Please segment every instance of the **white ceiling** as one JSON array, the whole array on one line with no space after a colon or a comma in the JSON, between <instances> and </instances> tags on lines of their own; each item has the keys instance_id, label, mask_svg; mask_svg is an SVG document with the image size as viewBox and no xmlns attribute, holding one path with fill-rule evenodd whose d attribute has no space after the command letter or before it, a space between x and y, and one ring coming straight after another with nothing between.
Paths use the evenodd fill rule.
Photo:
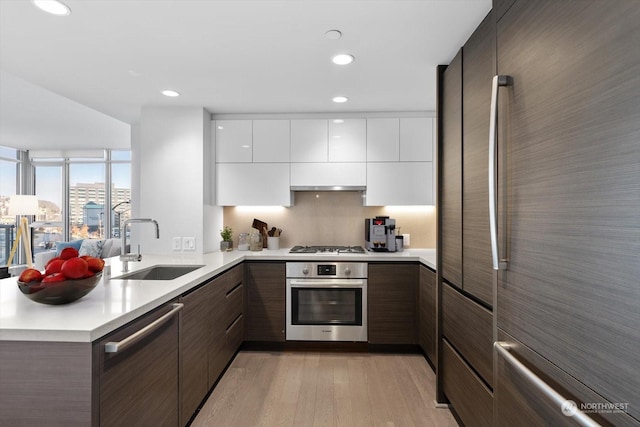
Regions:
<instances>
[{"instance_id":1,"label":"white ceiling","mask_svg":"<svg viewBox=\"0 0 640 427\"><path fill-rule=\"evenodd\" d=\"M66 118L65 129L73 123L82 128L77 134L85 135L102 131L99 122L118 135L122 124L138 123L141 106L200 106L215 114L435 111L435 66L448 63L491 8L491 0L65 0L73 12L68 17L57 17L44 13L25 0L0 0L0 108L0 145L30 144L19 148L51 148L51 139L36 135L39 129L51 129L57 117ZM79 104L77 110L90 108L85 119L71 119L72 114L51 104L55 94ZM352 65L341 67L331 64L331 56L340 52L351 52L356 59ZM54 139L58 148L75 148L72 135ZM327 39L325 31L337 28L344 35L338 40ZM172 89L181 93L180 98L167 98L159 93L164 89ZM346 104L333 104L330 99L338 94L350 97ZM102 138L90 139L93 146L111 148ZM21 138L26 120L32 134L29 138ZM18 86L26 86L32 89L21 92ZM49 124L38 121L47 116Z\"/></svg>"}]
</instances>

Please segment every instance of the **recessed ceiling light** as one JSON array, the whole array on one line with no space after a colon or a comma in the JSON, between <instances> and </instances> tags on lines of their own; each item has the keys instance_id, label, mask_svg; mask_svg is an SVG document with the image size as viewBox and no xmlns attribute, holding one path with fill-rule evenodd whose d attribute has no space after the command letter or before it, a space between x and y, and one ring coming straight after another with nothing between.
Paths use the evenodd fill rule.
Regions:
<instances>
[{"instance_id":1,"label":"recessed ceiling light","mask_svg":"<svg viewBox=\"0 0 640 427\"><path fill-rule=\"evenodd\" d=\"M54 0L32 0L33 4L40 9L48 13L58 16L65 16L70 15L71 11L69 7L62 3L58 1Z\"/></svg>"},{"instance_id":2,"label":"recessed ceiling light","mask_svg":"<svg viewBox=\"0 0 640 427\"><path fill-rule=\"evenodd\" d=\"M334 122L333 123L339 124L344 123L344 120L342 119L336 119L332 121Z\"/></svg>"},{"instance_id":3,"label":"recessed ceiling light","mask_svg":"<svg viewBox=\"0 0 640 427\"><path fill-rule=\"evenodd\" d=\"M326 38L335 40L341 38L342 34L339 30L330 30L326 32L325 33Z\"/></svg>"},{"instance_id":4,"label":"recessed ceiling light","mask_svg":"<svg viewBox=\"0 0 640 427\"><path fill-rule=\"evenodd\" d=\"M353 62L354 60L354 56L350 54L337 54L339 55L335 55L332 59L332 62L337 65L347 65Z\"/></svg>"},{"instance_id":5,"label":"recessed ceiling light","mask_svg":"<svg viewBox=\"0 0 640 427\"><path fill-rule=\"evenodd\" d=\"M168 97L177 97L181 95L177 92L172 90L165 90L161 92L163 93L162 94Z\"/></svg>"},{"instance_id":6,"label":"recessed ceiling light","mask_svg":"<svg viewBox=\"0 0 640 427\"><path fill-rule=\"evenodd\" d=\"M218 125L217 128L218 130L222 130L225 128L221 125Z\"/></svg>"},{"instance_id":7,"label":"recessed ceiling light","mask_svg":"<svg viewBox=\"0 0 640 427\"><path fill-rule=\"evenodd\" d=\"M348 98L344 96L337 96L333 98L333 102L336 103L344 103L348 101Z\"/></svg>"}]
</instances>

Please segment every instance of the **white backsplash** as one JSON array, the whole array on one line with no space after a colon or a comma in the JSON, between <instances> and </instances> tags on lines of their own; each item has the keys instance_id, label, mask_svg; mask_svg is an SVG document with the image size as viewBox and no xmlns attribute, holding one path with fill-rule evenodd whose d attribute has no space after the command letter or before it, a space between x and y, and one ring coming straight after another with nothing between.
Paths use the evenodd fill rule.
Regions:
<instances>
[{"instance_id":1,"label":"white backsplash","mask_svg":"<svg viewBox=\"0 0 640 427\"><path fill-rule=\"evenodd\" d=\"M412 248L435 248L436 240L436 230L435 207L431 206L413 207L363 207L361 192L349 191L337 192L295 192L295 205L289 208L279 207L224 207L223 223L233 228L234 247L237 247L239 233L249 231L254 218L264 221L271 227L281 228L283 232L281 238L280 247L290 247L296 245L364 245L364 219L383 215L396 219L396 226L400 228L400 234L410 233Z\"/></svg>"}]
</instances>

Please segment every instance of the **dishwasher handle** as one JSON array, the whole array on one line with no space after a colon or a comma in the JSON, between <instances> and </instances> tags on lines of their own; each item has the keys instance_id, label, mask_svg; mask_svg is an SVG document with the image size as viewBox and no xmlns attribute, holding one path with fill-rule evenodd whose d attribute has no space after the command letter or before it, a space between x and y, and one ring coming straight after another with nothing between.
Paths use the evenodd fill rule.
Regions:
<instances>
[{"instance_id":1,"label":"dishwasher handle","mask_svg":"<svg viewBox=\"0 0 640 427\"><path fill-rule=\"evenodd\" d=\"M122 340L117 342L107 342L105 345L105 353L117 353L122 351L138 342L152 333L170 320L174 316L183 309L184 305L183 303L173 303L173 309L143 328Z\"/></svg>"}]
</instances>

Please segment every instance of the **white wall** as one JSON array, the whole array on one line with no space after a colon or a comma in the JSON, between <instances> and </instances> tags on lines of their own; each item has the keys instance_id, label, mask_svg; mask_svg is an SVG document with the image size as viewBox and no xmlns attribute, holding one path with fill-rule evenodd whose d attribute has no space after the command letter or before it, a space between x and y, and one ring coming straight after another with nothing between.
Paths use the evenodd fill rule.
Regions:
<instances>
[{"instance_id":1,"label":"white wall","mask_svg":"<svg viewBox=\"0 0 640 427\"><path fill-rule=\"evenodd\" d=\"M221 239L219 233L223 226L223 208L215 206L216 199L214 178L215 180L215 122L210 119L210 115L206 113L204 128L205 138L203 162L204 162L204 223L203 230L204 234L203 245L205 253L211 252L215 250L219 250L219 242Z\"/></svg>"},{"instance_id":2,"label":"white wall","mask_svg":"<svg viewBox=\"0 0 640 427\"><path fill-rule=\"evenodd\" d=\"M0 145L26 150L69 149L130 149L130 125L29 82L0 69L0 86L1 90L0 103Z\"/></svg>"},{"instance_id":3,"label":"white wall","mask_svg":"<svg viewBox=\"0 0 640 427\"><path fill-rule=\"evenodd\" d=\"M222 218L222 209L210 206L210 183L205 184L205 178L211 174L207 169L213 164L208 160L211 151L209 133L210 119L209 114L201 108L183 107L142 107L141 118L139 147L134 149L134 164L139 170L138 217L151 218L158 220L160 228L160 240L155 239L153 226L145 224L132 226L140 228L133 234L138 236L142 253L173 253L171 244L174 237L196 237L196 253L203 253L211 250L211 239L220 240L210 235L210 228L215 225L216 217Z\"/></svg>"}]
</instances>

